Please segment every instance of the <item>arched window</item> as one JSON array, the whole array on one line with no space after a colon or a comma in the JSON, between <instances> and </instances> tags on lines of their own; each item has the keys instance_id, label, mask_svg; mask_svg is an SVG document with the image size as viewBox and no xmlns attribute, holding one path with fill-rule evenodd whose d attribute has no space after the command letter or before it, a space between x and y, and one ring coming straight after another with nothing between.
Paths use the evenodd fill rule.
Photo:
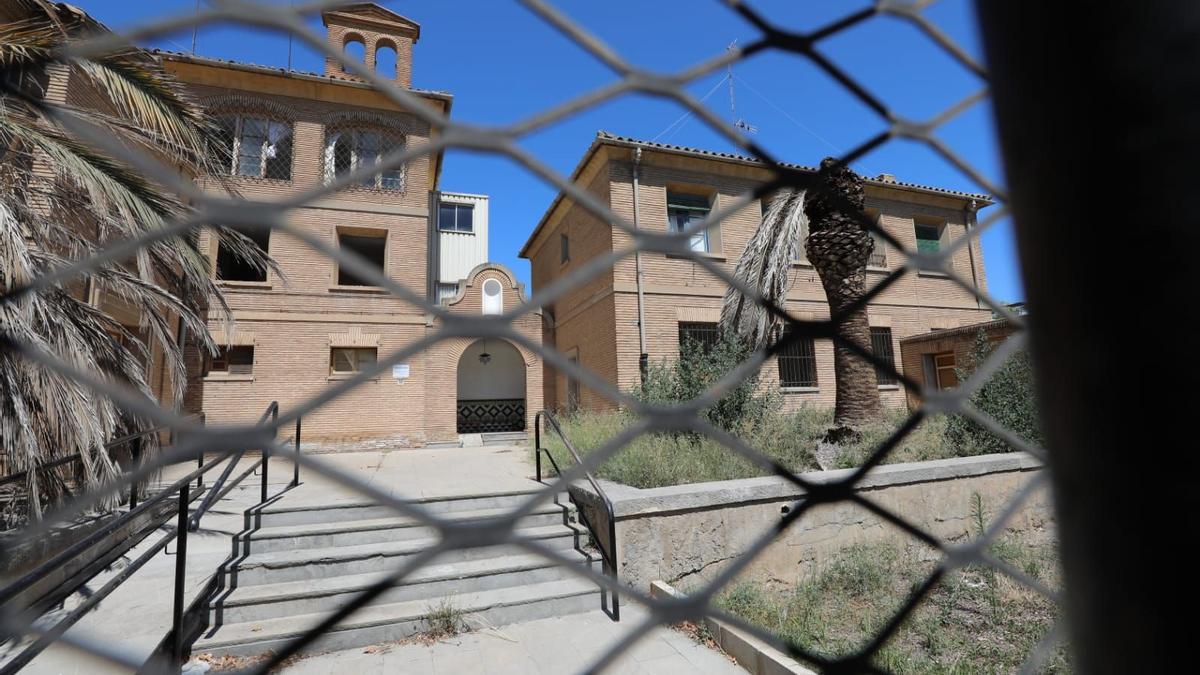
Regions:
<instances>
[{"instance_id":1,"label":"arched window","mask_svg":"<svg viewBox=\"0 0 1200 675\"><path fill-rule=\"evenodd\" d=\"M356 61L360 63L365 63L365 45L361 37L354 35L347 36L343 45L344 56L348 60ZM342 67L343 72L348 72L344 63Z\"/></svg>"},{"instance_id":2,"label":"arched window","mask_svg":"<svg viewBox=\"0 0 1200 675\"><path fill-rule=\"evenodd\" d=\"M495 279L487 279L482 286L482 313L488 315L501 314L503 311L503 289L501 283Z\"/></svg>"},{"instance_id":3,"label":"arched window","mask_svg":"<svg viewBox=\"0 0 1200 675\"><path fill-rule=\"evenodd\" d=\"M223 168L223 172L230 175L287 180L291 180L292 156L292 124L249 114L226 114L217 117L217 161Z\"/></svg>"},{"instance_id":4,"label":"arched window","mask_svg":"<svg viewBox=\"0 0 1200 675\"><path fill-rule=\"evenodd\" d=\"M376 44L375 55L375 72L380 75L388 79L395 79L397 76L397 53L395 45L389 41L385 40L381 40Z\"/></svg>"},{"instance_id":5,"label":"arched window","mask_svg":"<svg viewBox=\"0 0 1200 675\"><path fill-rule=\"evenodd\" d=\"M327 137L325 153L326 169L326 179L330 180L363 167L377 164L385 157L403 147L404 142L401 136L388 132L364 128L346 128L330 132ZM359 184L363 187L382 190L402 191L404 187L404 167L400 166L387 169L363 178Z\"/></svg>"}]
</instances>

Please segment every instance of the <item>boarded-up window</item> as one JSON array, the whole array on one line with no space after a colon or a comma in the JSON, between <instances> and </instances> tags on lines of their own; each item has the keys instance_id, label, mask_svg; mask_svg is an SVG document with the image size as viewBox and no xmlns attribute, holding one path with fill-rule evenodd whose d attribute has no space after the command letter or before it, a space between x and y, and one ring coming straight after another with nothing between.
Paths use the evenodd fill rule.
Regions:
<instances>
[{"instance_id":1,"label":"boarded-up window","mask_svg":"<svg viewBox=\"0 0 1200 675\"><path fill-rule=\"evenodd\" d=\"M951 389L957 386L958 382L956 370L956 361L954 352L935 354L933 358L936 375L936 382L938 389L942 390Z\"/></svg>"},{"instance_id":2,"label":"boarded-up window","mask_svg":"<svg viewBox=\"0 0 1200 675\"><path fill-rule=\"evenodd\" d=\"M377 359L377 347L362 347L346 348L336 347L331 349L330 362L330 372L336 374L346 374L359 372L375 364Z\"/></svg>"}]
</instances>

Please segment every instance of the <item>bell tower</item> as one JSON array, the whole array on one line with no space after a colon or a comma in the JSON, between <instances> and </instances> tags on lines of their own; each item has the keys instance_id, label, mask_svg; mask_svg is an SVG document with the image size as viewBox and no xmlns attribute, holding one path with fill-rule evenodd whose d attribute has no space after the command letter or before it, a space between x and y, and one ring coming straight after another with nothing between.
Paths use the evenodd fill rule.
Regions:
<instances>
[{"instance_id":1,"label":"bell tower","mask_svg":"<svg viewBox=\"0 0 1200 675\"><path fill-rule=\"evenodd\" d=\"M412 58L413 46L420 37L420 25L375 3L355 3L321 13L327 32L327 42L332 49L354 59L361 59L367 67L385 79L393 80L405 88L412 88ZM362 79L344 70L342 63L332 58L326 58L325 75L350 79ZM390 73L390 66L389 49L394 55L395 71Z\"/></svg>"}]
</instances>

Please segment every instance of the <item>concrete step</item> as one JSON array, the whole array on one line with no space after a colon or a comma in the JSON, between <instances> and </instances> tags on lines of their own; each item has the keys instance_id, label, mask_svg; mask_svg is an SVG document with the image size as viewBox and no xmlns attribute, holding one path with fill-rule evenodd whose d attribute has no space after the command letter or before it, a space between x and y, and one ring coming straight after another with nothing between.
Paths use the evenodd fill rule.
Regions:
<instances>
[{"instance_id":1,"label":"concrete step","mask_svg":"<svg viewBox=\"0 0 1200 675\"><path fill-rule=\"evenodd\" d=\"M469 625L502 625L587 611L599 606L599 588L591 582L581 578L554 581L457 594L433 600L427 599L368 606L357 612L304 648L301 653L309 654L333 650L349 649L395 641L429 629L428 617L446 602L455 608ZM193 648L193 654L253 656L282 647L288 640L299 636L320 623L328 614L314 613L279 618L223 624L215 634L197 641Z\"/></svg>"},{"instance_id":2,"label":"concrete step","mask_svg":"<svg viewBox=\"0 0 1200 675\"><path fill-rule=\"evenodd\" d=\"M423 524L410 517L391 517L262 527L242 536L242 552L248 554L303 549L324 548L431 538L437 537L437 529ZM539 507L518 522L518 528L532 528L567 524L570 508L554 504ZM437 518L457 523L466 523L505 519L511 512L511 508L452 511L441 514Z\"/></svg>"},{"instance_id":3,"label":"concrete step","mask_svg":"<svg viewBox=\"0 0 1200 675\"><path fill-rule=\"evenodd\" d=\"M522 431L520 432L499 432L485 433L481 434L481 441L483 446L529 445L529 436L527 432Z\"/></svg>"},{"instance_id":4,"label":"concrete step","mask_svg":"<svg viewBox=\"0 0 1200 675\"><path fill-rule=\"evenodd\" d=\"M370 501L361 501L298 503L293 500L282 500L261 510L261 526L276 526L327 523L395 517L400 515L395 508ZM474 511L488 509L512 509L523 503L537 491L521 491L473 495L414 499L407 502L432 514L441 514L459 511ZM563 504L569 503L560 495L557 500Z\"/></svg>"},{"instance_id":5,"label":"concrete step","mask_svg":"<svg viewBox=\"0 0 1200 675\"><path fill-rule=\"evenodd\" d=\"M377 572L382 567L392 567L402 563L403 559L435 546L439 540L435 538L426 538L331 547L253 553L232 563L232 568L222 570L227 576L225 587L229 588L307 579L325 579L331 577ZM536 542L553 549L572 549L582 544L586 532L562 524L515 530L515 536ZM440 558L442 562L452 563L497 556L504 546L449 550Z\"/></svg>"},{"instance_id":6,"label":"concrete step","mask_svg":"<svg viewBox=\"0 0 1200 675\"><path fill-rule=\"evenodd\" d=\"M384 604L434 598L522 585L579 578L575 573L561 565L534 554L517 553L523 549L513 549L513 554L455 563L434 563L421 568L374 600L372 604ZM355 594L371 586L385 576L387 572L374 572L369 574L351 575L322 580L318 583L308 580L266 584L238 588L212 604L214 624L230 624L279 618L296 615L333 612L353 599ZM599 571L600 558L576 551L564 551L566 555L576 559L579 566L591 565Z\"/></svg>"}]
</instances>

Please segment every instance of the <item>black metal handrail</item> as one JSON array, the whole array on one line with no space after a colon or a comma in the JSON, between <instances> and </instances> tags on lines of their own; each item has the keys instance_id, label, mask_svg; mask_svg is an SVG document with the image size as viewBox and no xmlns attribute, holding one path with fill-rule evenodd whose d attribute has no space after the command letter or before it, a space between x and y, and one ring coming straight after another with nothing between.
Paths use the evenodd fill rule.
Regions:
<instances>
[{"instance_id":1,"label":"black metal handrail","mask_svg":"<svg viewBox=\"0 0 1200 675\"><path fill-rule=\"evenodd\" d=\"M587 479L605 507L608 523L608 551L605 547L596 527L587 516L584 508L577 509L580 519L588 529L597 548L600 552L605 573L613 579L611 618L615 621L620 621L619 595L616 589L616 583L618 579L618 568L615 512L611 501L591 472L585 468L584 472ZM541 458L544 453L557 475L561 476L562 472L551 452L542 446L541 439L542 420L546 421L572 456L577 464L582 465L583 461L579 453L567 438L555 417L549 410L542 410L535 415L535 452L536 478L538 482L542 482L542 467ZM602 608L607 601L607 590L602 586L601 591Z\"/></svg>"},{"instance_id":2,"label":"black metal handrail","mask_svg":"<svg viewBox=\"0 0 1200 675\"><path fill-rule=\"evenodd\" d=\"M205 503L210 504L222 498L261 466L261 505L267 501L267 490L269 450L264 448L262 456L232 481L225 480L245 451L225 452L205 463L201 452L200 466L168 487L114 519L0 590L0 607L3 607L70 560L141 516L158 504L178 493L176 530L168 533L83 603L75 608L20 653L0 667L0 675L17 672L142 566L174 540L176 544L176 558L172 630L170 634L170 668L178 672L186 648L183 627L185 581L186 577L187 536L193 522L198 523L198 518L189 518L190 490L193 480L201 481L203 475L223 462L232 459L219 480L210 487L205 496ZM158 520L129 537L137 544L161 525ZM268 419L277 419L278 403L273 401L259 421L260 425ZM300 425L297 419L295 446L298 452L300 443ZM40 603L33 603L24 613L36 612ZM298 469L288 490L298 484Z\"/></svg>"}]
</instances>

